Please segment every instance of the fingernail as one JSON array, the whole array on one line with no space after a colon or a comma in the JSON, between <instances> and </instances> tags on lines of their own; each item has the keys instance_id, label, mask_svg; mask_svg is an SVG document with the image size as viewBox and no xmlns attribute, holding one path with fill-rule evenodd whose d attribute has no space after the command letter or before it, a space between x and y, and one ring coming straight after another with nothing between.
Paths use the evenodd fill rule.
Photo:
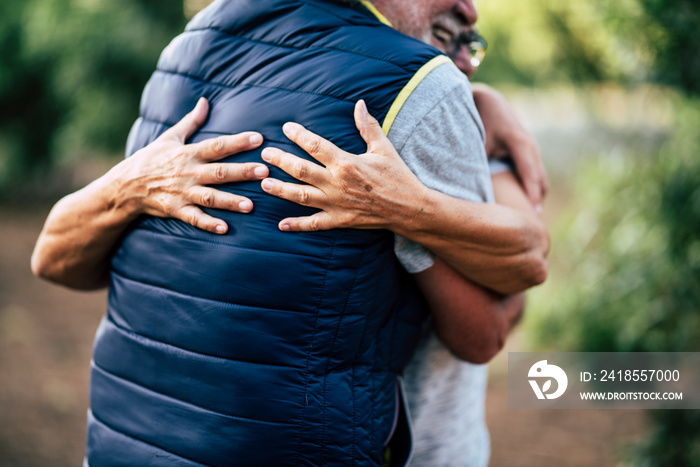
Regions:
<instances>
[{"instance_id":1,"label":"fingernail","mask_svg":"<svg viewBox=\"0 0 700 467\"><path fill-rule=\"evenodd\" d=\"M281 224L280 226L280 230L285 231L289 231L291 228L289 224Z\"/></svg>"},{"instance_id":2,"label":"fingernail","mask_svg":"<svg viewBox=\"0 0 700 467\"><path fill-rule=\"evenodd\" d=\"M368 114L368 110L366 104L364 100L361 100L357 102L362 113L366 115Z\"/></svg>"},{"instance_id":3,"label":"fingernail","mask_svg":"<svg viewBox=\"0 0 700 467\"><path fill-rule=\"evenodd\" d=\"M249 141L251 145L257 145L261 144L263 140L262 135L258 134L254 134L250 136Z\"/></svg>"},{"instance_id":4,"label":"fingernail","mask_svg":"<svg viewBox=\"0 0 700 467\"><path fill-rule=\"evenodd\" d=\"M270 162L272 156L271 156L270 152L270 148L264 148L261 153L261 157L264 161L269 162Z\"/></svg>"},{"instance_id":5,"label":"fingernail","mask_svg":"<svg viewBox=\"0 0 700 467\"><path fill-rule=\"evenodd\" d=\"M267 179L265 180L263 180L261 184L262 188L267 191L272 190L273 186L274 188L274 184L271 180Z\"/></svg>"},{"instance_id":6,"label":"fingernail","mask_svg":"<svg viewBox=\"0 0 700 467\"><path fill-rule=\"evenodd\" d=\"M197 102L196 106L195 107L196 109L205 104L206 100L206 98L204 97L200 97Z\"/></svg>"},{"instance_id":7,"label":"fingernail","mask_svg":"<svg viewBox=\"0 0 700 467\"><path fill-rule=\"evenodd\" d=\"M252 202L247 200L243 201L241 201L238 205L239 209L242 211L247 212L251 210L252 210L253 206Z\"/></svg>"},{"instance_id":8,"label":"fingernail","mask_svg":"<svg viewBox=\"0 0 700 467\"><path fill-rule=\"evenodd\" d=\"M283 125L283 130L285 134L290 133L292 133L301 129L301 125L298 124L293 122L288 122Z\"/></svg>"},{"instance_id":9,"label":"fingernail","mask_svg":"<svg viewBox=\"0 0 700 467\"><path fill-rule=\"evenodd\" d=\"M254 169L254 173L256 177L266 177L268 174L268 170L266 167L262 166L259 166Z\"/></svg>"},{"instance_id":10,"label":"fingernail","mask_svg":"<svg viewBox=\"0 0 700 467\"><path fill-rule=\"evenodd\" d=\"M226 232L226 226L221 224L218 224L215 229L215 232L219 234L222 234Z\"/></svg>"},{"instance_id":11,"label":"fingernail","mask_svg":"<svg viewBox=\"0 0 700 467\"><path fill-rule=\"evenodd\" d=\"M541 204L537 204L535 207L536 214L537 212L538 214L542 212L542 206Z\"/></svg>"}]
</instances>

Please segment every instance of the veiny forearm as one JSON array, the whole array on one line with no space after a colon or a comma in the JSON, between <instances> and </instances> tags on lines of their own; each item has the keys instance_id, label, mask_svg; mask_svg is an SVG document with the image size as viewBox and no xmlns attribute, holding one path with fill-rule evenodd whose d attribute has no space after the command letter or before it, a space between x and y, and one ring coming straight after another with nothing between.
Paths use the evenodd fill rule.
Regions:
<instances>
[{"instance_id":1,"label":"veiny forearm","mask_svg":"<svg viewBox=\"0 0 700 467\"><path fill-rule=\"evenodd\" d=\"M32 271L38 276L61 285L82 290L91 290L104 287L108 284L109 261L110 254L119 237L138 214L134 206L125 202L126 196L123 184L121 180L122 163L114 167L111 171L84 188L61 199L51 210L38 239L31 260Z\"/></svg>"},{"instance_id":2,"label":"veiny forearm","mask_svg":"<svg viewBox=\"0 0 700 467\"><path fill-rule=\"evenodd\" d=\"M481 204L453 198L433 190L426 190L422 204L411 203L397 218L397 222L391 225L391 230L424 246L441 258L467 278L496 292L503 294L515 294L546 280L547 266L546 258L549 246L548 234L541 222L508 207L491 204Z\"/></svg>"}]
</instances>

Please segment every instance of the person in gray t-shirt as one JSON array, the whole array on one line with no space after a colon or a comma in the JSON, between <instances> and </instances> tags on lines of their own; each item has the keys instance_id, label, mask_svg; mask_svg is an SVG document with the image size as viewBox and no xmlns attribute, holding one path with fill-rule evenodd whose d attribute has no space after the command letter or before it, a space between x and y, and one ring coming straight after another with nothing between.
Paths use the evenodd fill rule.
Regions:
<instances>
[{"instance_id":1,"label":"person in gray t-shirt","mask_svg":"<svg viewBox=\"0 0 700 467\"><path fill-rule=\"evenodd\" d=\"M487 467L490 455L490 439L485 420L485 404L488 367L458 360L442 343L428 323L425 335L413 359L404 372L404 385L413 427L414 449L410 467ZM538 152L537 144L518 122L504 98L488 87L477 85L474 94L478 109L482 108L487 118L499 118L500 122L487 121L487 129L491 130L491 144L487 149L490 157L523 151ZM537 220L540 209L540 199L529 196L513 172L514 167L498 158L491 157L489 163L494 194L497 202L514 208ZM521 316L524 302L521 293L503 300L496 299L485 303L473 303L471 307L486 306L496 319L492 324L500 328L504 336ZM434 256L420 247L405 241L397 241L397 255L415 273L430 267ZM471 78L477 67L467 54L451 56L462 72ZM444 51L459 49L455 44L444 44ZM504 137L492 133L503 129L509 130ZM478 178L471 177L472 183L485 183ZM412 165L412 170L421 176ZM476 134L474 140L481 141Z\"/></svg>"}]
</instances>

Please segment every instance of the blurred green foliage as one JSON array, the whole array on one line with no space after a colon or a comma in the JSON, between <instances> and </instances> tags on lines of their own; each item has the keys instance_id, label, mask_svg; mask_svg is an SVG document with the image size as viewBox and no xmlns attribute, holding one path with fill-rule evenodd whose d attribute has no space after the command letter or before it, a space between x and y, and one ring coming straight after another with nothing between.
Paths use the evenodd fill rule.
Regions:
<instances>
[{"instance_id":1,"label":"blurred green foliage","mask_svg":"<svg viewBox=\"0 0 700 467\"><path fill-rule=\"evenodd\" d=\"M3 0L0 4L0 134L0 190L44 171L59 157L76 157L85 152L114 152L122 150L129 127L137 115L140 92L154 68L160 51L184 26L185 20L182 3L165 0L123 0L116 2L101 0Z\"/></svg>"},{"instance_id":2,"label":"blurred green foliage","mask_svg":"<svg viewBox=\"0 0 700 467\"><path fill-rule=\"evenodd\" d=\"M566 81L574 83L612 81L630 85L645 82L655 82L678 88L689 94L700 95L700 3L695 0L596 0L585 2L563 2L559 0L483 0L477 3L480 16L479 25L490 45L485 64L479 71L478 79L490 83L509 83L541 86Z\"/></svg>"},{"instance_id":3,"label":"blurred green foliage","mask_svg":"<svg viewBox=\"0 0 700 467\"><path fill-rule=\"evenodd\" d=\"M700 144L700 7L696 0L636 0L557 3L553 1L525 0L512 11L507 8L499 14L510 15L514 29L510 35L499 20L492 26L497 38L508 37L504 51L491 54L498 74L479 76L492 82L518 80L523 76L534 76L532 83L545 84L563 73L575 82L614 81L630 84L648 81L665 84L682 92L675 103L675 125L667 142L656 152L630 154L621 149L584 160L567 211L553 232L549 284L535 292L527 326L533 340L541 346L560 351L654 351L665 352L700 351ZM652 431L647 439L626 452L626 464L637 467L700 466L700 411L651 411Z\"/></svg>"},{"instance_id":4,"label":"blurred green foliage","mask_svg":"<svg viewBox=\"0 0 700 467\"><path fill-rule=\"evenodd\" d=\"M478 79L493 84L504 83L541 86L564 82L620 81L638 66L638 58L626 50L615 29L606 27L606 8L601 8L597 0L590 2L562 2L558 0L483 0L477 3L479 14L479 27L489 43L489 49L483 67L479 70Z\"/></svg>"},{"instance_id":5,"label":"blurred green foliage","mask_svg":"<svg viewBox=\"0 0 700 467\"><path fill-rule=\"evenodd\" d=\"M597 4L604 8L606 21L620 36L625 38L626 46L636 55L649 74L651 80L682 89L691 95L700 95L700 3L696 0L633 0L618 1L596 0Z\"/></svg>"},{"instance_id":6,"label":"blurred green foliage","mask_svg":"<svg viewBox=\"0 0 700 467\"><path fill-rule=\"evenodd\" d=\"M700 107L696 101L684 102L677 103L677 126L672 137L655 154L638 154L610 153L586 160L582 164L570 204L552 233L551 275L547 286L536 291L537 311L531 317L532 333L538 342L560 348L602 352L609 351L700 351L700 160L697 156L700 145Z\"/></svg>"},{"instance_id":7,"label":"blurred green foliage","mask_svg":"<svg viewBox=\"0 0 700 467\"><path fill-rule=\"evenodd\" d=\"M532 339L541 346L561 351L614 352L681 352L700 351L700 157L700 103L696 100L677 101L677 125L673 134L657 153L649 154L610 153L583 162L569 208L554 230L549 283L535 292L527 324ZM700 466L700 411L653 411L650 415L652 422L652 435L628 453L631 466Z\"/></svg>"}]
</instances>

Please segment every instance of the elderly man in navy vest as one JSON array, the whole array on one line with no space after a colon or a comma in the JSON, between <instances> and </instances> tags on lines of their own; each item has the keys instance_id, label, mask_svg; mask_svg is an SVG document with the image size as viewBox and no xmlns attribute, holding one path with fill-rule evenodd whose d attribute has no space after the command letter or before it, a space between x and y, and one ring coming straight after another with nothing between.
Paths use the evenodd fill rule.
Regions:
<instances>
[{"instance_id":1,"label":"elderly man in navy vest","mask_svg":"<svg viewBox=\"0 0 700 467\"><path fill-rule=\"evenodd\" d=\"M443 49L476 20L471 1L359 2L265 0L257 2L218 1L195 18L184 33L166 49L144 93L141 116L130 135L127 160L89 186L59 202L50 215L32 260L35 273L76 288L110 287L109 310L97 334L93 361L86 465L378 465L388 459L399 466L407 460L406 420L398 378L420 336L424 316L430 309L435 335L459 357L479 363L488 360L502 345L503 333L490 316L464 308L480 294L498 305L545 277L547 236L538 220L511 209L482 203L491 199L483 137L468 83L444 54L397 32L391 26L424 41L434 40ZM201 95L208 97L212 109L206 122L208 102L200 100L194 112L167 131Z\"/></svg>"}]
</instances>

